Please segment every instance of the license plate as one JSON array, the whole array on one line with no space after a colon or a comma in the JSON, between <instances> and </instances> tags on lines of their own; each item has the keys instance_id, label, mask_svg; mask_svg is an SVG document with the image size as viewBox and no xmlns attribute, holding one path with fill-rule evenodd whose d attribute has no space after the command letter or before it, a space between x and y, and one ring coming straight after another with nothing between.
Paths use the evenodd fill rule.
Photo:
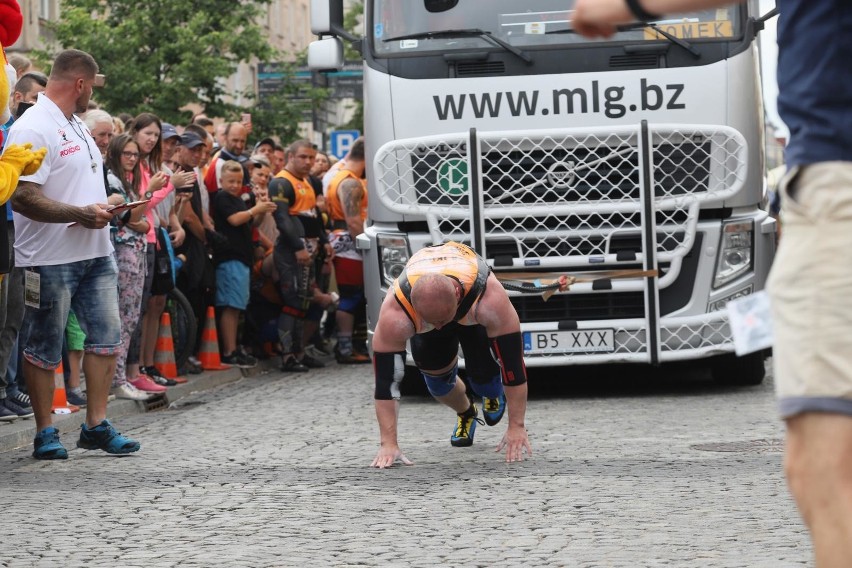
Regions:
<instances>
[{"instance_id":1,"label":"license plate","mask_svg":"<svg viewBox=\"0 0 852 568\"><path fill-rule=\"evenodd\" d=\"M615 350L613 329L592 329L590 330L555 331L536 331L523 333L524 345L524 352L529 354L542 353L578 353L601 352L611 352Z\"/></svg>"}]
</instances>

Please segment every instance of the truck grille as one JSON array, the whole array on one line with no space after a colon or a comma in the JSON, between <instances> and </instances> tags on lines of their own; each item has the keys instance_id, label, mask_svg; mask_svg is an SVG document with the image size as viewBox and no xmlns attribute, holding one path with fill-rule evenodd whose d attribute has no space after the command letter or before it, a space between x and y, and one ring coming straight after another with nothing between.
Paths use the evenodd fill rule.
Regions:
<instances>
[{"instance_id":1,"label":"truck grille","mask_svg":"<svg viewBox=\"0 0 852 568\"><path fill-rule=\"evenodd\" d=\"M514 296L510 298L521 320L526 323L549 322L567 320L588 321L639 318L643 318L645 313L643 292L627 292L625 293L575 294L555 295L545 302L540 296Z\"/></svg>"},{"instance_id":2,"label":"truck grille","mask_svg":"<svg viewBox=\"0 0 852 568\"><path fill-rule=\"evenodd\" d=\"M672 264L673 270L659 284L662 289L677 277L677 266L694 243L700 203L710 201L721 202L741 190L746 176L746 143L735 129L702 125L652 126L648 130L649 147L640 146L640 127L621 127L604 130L571 129L538 131L462 133L389 142L377 151L374 166L378 196L384 206L398 213L426 218L434 244L450 240L467 241L476 233L478 250L489 260L501 259L501 269L580 269L613 267L630 258L624 251L640 253L643 224L653 222L652 241L659 264ZM650 164L648 188L643 190L640 162L644 152ZM642 196L647 191L652 197L652 216L645 220Z\"/></svg>"}]
</instances>

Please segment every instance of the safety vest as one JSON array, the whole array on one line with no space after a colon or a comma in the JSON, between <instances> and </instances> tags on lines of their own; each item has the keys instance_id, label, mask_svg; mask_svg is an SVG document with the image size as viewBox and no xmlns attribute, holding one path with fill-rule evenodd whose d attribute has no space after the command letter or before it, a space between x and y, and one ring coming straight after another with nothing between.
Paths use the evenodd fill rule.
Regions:
<instances>
[{"instance_id":1,"label":"safety vest","mask_svg":"<svg viewBox=\"0 0 852 568\"><path fill-rule=\"evenodd\" d=\"M294 190L294 200L290 203L289 210L290 215L294 216L298 215L310 217L316 217L316 197L313 188L307 180L298 178L285 169L278 173L275 177L287 179L290 183Z\"/></svg>"}]
</instances>

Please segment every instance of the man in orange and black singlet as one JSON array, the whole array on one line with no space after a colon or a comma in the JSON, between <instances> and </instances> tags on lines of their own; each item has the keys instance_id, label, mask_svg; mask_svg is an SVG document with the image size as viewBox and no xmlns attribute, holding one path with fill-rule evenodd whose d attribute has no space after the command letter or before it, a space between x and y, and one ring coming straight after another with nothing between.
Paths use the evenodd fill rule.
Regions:
<instances>
[{"instance_id":1,"label":"man in orange and black singlet","mask_svg":"<svg viewBox=\"0 0 852 568\"><path fill-rule=\"evenodd\" d=\"M363 270L363 260L360 253L355 247L355 238L363 232L367 213L367 193L364 180L365 165L364 138L359 138L352 146L344 164L330 182L327 195L327 202L332 224L332 231L330 241L334 251L334 261L335 274L340 296L339 304L336 312L337 336L338 340L335 353L338 362L346 364L369 363L370 359L367 355L356 352L353 348L352 337L357 312L365 306Z\"/></svg>"},{"instance_id":2,"label":"man in orange and black singlet","mask_svg":"<svg viewBox=\"0 0 852 568\"><path fill-rule=\"evenodd\" d=\"M306 372L311 367L323 367L323 363L310 357L304 353L305 342L317 329L319 319L309 317L310 310L323 310L333 301L331 296L318 290L315 277L315 258L320 247L324 247L328 256L332 255L316 206L316 196L308 178L317 151L308 140L300 140L291 144L287 151L287 161L284 169L269 182L269 198L279 206L274 214L279 233L274 252L274 263L279 276L279 289L283 304L278 323L279 335L283 350L282 371L291 372Z\"/></svg>"}]
</instances>

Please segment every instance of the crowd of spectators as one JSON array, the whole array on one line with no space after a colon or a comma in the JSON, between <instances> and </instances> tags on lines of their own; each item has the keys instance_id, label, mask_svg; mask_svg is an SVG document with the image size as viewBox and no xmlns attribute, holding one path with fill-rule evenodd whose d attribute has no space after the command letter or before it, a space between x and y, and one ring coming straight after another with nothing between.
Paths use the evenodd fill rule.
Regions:
<instances>
[{"instance_id":1,"label":"crowd of spectators","mask_svg":"<svg viewBox=\"0 0 852 568\"><path fill-rule=\"evenodd\" d=\"M170 290L176 286L188 300L198 323L194 354L180 370L181 375L203 372L198 356L208 306L214 306L222 363L244 368L254 366L260 358L280 357L283 372L306 372L336 358L339 363L369 363L364 337L353 342L353 328L364 319L363 280L353 258L352 240L363 228L366 212L362 139L340 164L306 140L253 139L250 115L237 122L198 113L184 124L168 124L154 114L111 114L98 107L96 90L86 110L69 119L86 130L76 134L102 156L102 203L116 208L110 223L110 238L118 271L118 309L121 322L120 343L116 348L111 394L121 399L148 400L187 378L167 378L153 365L161 318ZM14 266L3 280L5 324L0 330L0 423L34 415L24 382L22 348L17 339L25 316L24 269ZM68 403L87 406L86 377L81 377L82 360L89 356L82 318L71 309L62 346ZM34 105L45 105L48 77L29 66L21 73L9 102L13 117L4 130ZM15 258L15 218L12 200L5 207L10 258ZM344 280L335 284L335 270Z\"/></svg>"}]
</instances>

